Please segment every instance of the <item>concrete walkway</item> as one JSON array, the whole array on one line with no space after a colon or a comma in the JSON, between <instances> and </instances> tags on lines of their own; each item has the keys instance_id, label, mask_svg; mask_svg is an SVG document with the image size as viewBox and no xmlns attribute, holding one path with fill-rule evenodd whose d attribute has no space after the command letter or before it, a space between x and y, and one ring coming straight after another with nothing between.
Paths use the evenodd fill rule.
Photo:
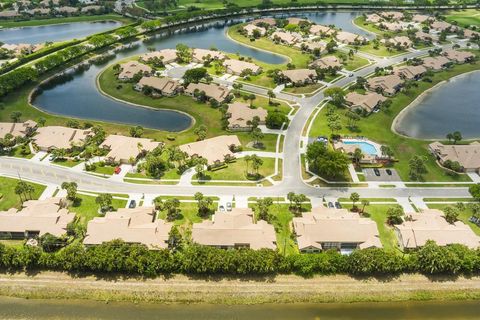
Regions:
<instances>
[{"instance_id":1,"label":"concrete walkway","mask_svg":"<svg viewBox=\"0 0 480 320\"><path fill-rule=\"evenodd\" d=\"M183 186L189 186L193 185L191 183L193 177L196 173L196 171L194 167L187 169L181 176L178 185Z\"/></svg>"},{"instance_id":2,"label":"concrete walkway","mask_svg":"<svg viewBox=\"0 0 480 320\"><path fill-rule=\"evenodd\" d=\"M420 210L428 209L428 207L426 203L424 202L422 197L411 197L410 199L413 204L414 204L417 209L422 209Z\"/></svg>"},{"instance_id":3,"label":"concrete walkway","mask_svg":"<svg viewBox=\"0 0 480 320\"><path fill-rule=\"evenodd\" d=\"M44 200L53 197L53 195L59 186L57 185L52 184L48 184L42 194L40 195L39 200Z\"/></svg>"},{"instance_id":4,"label":"concrete walkway","mask_svg":"<svg viewBox=\"0 0 480 320\"><path fill-rule=\"evenodd\" d=\"M402 197L398 197L396 198L395 198L400 206L402 207L405 213L411 213L416 212L416 211L410 203L409 198Z\"/></svg>"},{"instance_id":5,"label":"concrete walkway","mask_svg":"<svg viewBox=\"0 0 480 320\"><path fill-rule=\"evenodd\" d=\"M360 181L355 170L355 168L353 164L349 164L348 169L350 174L352 178L352 181L356 183L360 182Z\"/></svg>"},{"instance_id":6,"label":"concrete walkway","mask_svg":"<svg viewBox=\"0 0 480 320\"><path fill-rule=\"evenodd\" d=\"M474 183L480 183L480 175L476 173L468 173L468 175Z\"/></svg>"}]
</instances>

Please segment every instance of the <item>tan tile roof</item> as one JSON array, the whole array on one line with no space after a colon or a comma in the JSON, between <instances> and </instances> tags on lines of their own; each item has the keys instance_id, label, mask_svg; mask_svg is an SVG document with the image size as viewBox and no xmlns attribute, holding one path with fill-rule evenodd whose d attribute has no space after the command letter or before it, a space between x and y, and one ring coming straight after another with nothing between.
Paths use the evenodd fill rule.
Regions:
<instances>
[{"instance_id":1,"label":"tan tile roof","mask_svg":"<svg viewBox=\"0 0 480 320\"><path fill-rule=\"evenodd\" d=\"M301 22L310 22L306 19L295 17L289 17L291 18L287 18L288 24L297 25Z\"/></svg>"},{"instance_id":2,"label":"tan tile roof","mask_svg":"<svg viewBox=\"0 0 480 320\"><path fill-rule=\"evenodd\" d=\"M276 247L276 237L273 225L269 224L265 221L261 220L254 224L253 218L254 212L249 208L233 208L231 212L218 212L212 217L212 221L205 221L201 223L194 223L192 229L192 240L197 243L210 246L226 247L245 246L255 250L265 248L274 250Z\"/></svg>"},{"instance_id":3,"label":"tan tile roof","mask_svg":"<svg viewBox=\"0 0 480 320\"><path fill-rule=\"evenodd\" d=\"M226 87L221 85L200 83L190 83L185 90L185 93L189 94L193 96L193 95L196 90L200 91L204 91L207 97L209 97L219 102L223 102L227 97L230 93L230 90Z\"/></svg>"},{"instance_id":4,"label":"tan tile roof","mask_svg":"<svg viewBox=\"0 0 480 320\"><path fill-rule=\"evenodd\" d=\"M405 66L394 67L393 69L393 73L405 79L411 80L416 78L419 76L423 75L427 70L424 66L420 65L416 66L411 66L403 65Z\"/></svg>"},{"instance_id":5,"label":"tan tile roof","mask_svg":"<svg viewBox=\"0 0 480 320\"><path fill-rule=\"evenodd\" d=\"M120 79L132 79L136 74L140 72L145 73L150 73L152 72L152 68L148 66L137 61L130 61L120 65L121 69L121 71L118 77Z\"/></svg>"},{"instance_id":6,"label":"tan tile roof","mask_svg":"<svg viewBox=\"0 0 480 320\"><path fill-rule=\"evenodd\" d=\"M145 86L149 86L165 95L169 95L173 94L182 87L178 81L168 77L161 78L152 76L150 77L142 77L138 83L137 82L136 88L141 90Z\"/></svg>"},{"instance_id":7,"label":"tan tile roof","mask_svg":"<svg viewBox=\"0 0 480 320\"><path fill-rule=\"evenodd\" d=\"M479 32L467 29L462 30L464 31L464 36L467 38L472 38L476 36L480 36L480 33Z\"/></svg>"},{"instance_id":8,"label":"tan tile roof","mask_svg":"<svg viewBox=\"0 0 480 320\"><path fill-rule=\"evenodd\" d=\"M445 145L439 142L434 142L429 145L429 147L435 155L439 157L441 162L447 161L448 160L453 161L457 161L461 166L467 170L476 170L480 169L480 143L474 142L468 145Z\"/></svg>"},{"instance_id":9,"label":"tan tile roof","mask_svg":"<svg viewBox=\"0 0 480 320\"><path fill-rule=\"evenodd\" d=\"M24 231L39 232L40 236L46 233L49 233L57 237L62 235L66 232L66 228L69 223L73 221L75 215L70 213L62 204L62 198L49 198L45 200L30 200L23 203L22 208L18 211L14 208L7 211L0 212L0 232L26 232Z\"/></svg>"},{"instance_id":10,"label":"tan tile roof","mask_svg":"<svg viewBox=\"0 0 480 320\"><path fill-rule=\"evenodd\" d=\"M177 59L177 50L173 49L162 49L164 50L155 51L146 53L141 56L142 61L147 61L147 62L154 58L158 58L159 59L165 64L171 63L176 61Z\"/></svg>"},{"instance_id":11,"label":"tan tile roof","mask_svg":"<svg viewBox=\"0 0 480 320\"><path fill-rule=\"evenodd\" d=\"M395 46L400 45L398 46L407 47L411 47L413 43L412 42L408 37L404 36L398 36L386 40L382 39L382 42L390 43Z\"/></svg>"},{"instance_id":12,"label":"tan tile roof","mask_svg":"<svg viewBox=\"0 0 480 320\"><path fill-rule=\"evenodd\" d=\"M351 92L346 95L345 99L347 103L353 108L359 107L371 112L382 102L386 100L386 98L379 94L374 92L367 92L364 94L360 94L355 92Z\"/></svg>"},{"instance_id":13,"label":"tan tile roof","mask_svg":"<svg viewBox=\"0 0 480 320\"><path fill-rule=\"evenodd\" d=\"M356 34L344 31L337 32L336 39L340 42L348 44L351 44L355 42L355 40L357 40L361 42L365 41L365 38Z\"/></svg>"},{"instance_id":14,"label":"tan tile roof","mask_svg":"<svg viewBox=\"0 0 480 320\"><path fill-rule=\"evenodd\" d=\"M309 66L314 68L327 69L330 67L333 68L341 68L342 64L338 58L334 56L326 56L322 58L320 58L312 62Z\"/></svg>"},{"instance_id":15,"label":"tan tile roof","mask_svg":"<svg viewBox=\"0 0 480 320\"><path fill-rule=\"evenodd\" d=\"M439 56L437 57L427 57L423 59L423 64L426 68L430 68L435 70L439 70L443 68L444 66L450 62L450 60L443 56Z\"/></svg>"},{"instance_id":16,"label":"tan tile roof","mask_svg":"<svg viewBox=\"0 0 480 320\"><path fill-rule=\"evenodd\" d=\"M449 59L458 62L462 63L476 56L473 53L464 51L460 51L452 49L446 49L448 50L444 50L443 54Z\"/></svg>"},{"instance_id":17,"label":"tan tile roof","mask_svg":"<svg viewBox=\"0 0 480 320\"><path fill-rule=\"evenodd\" d=\"M412 21L419 23L422 23L428 20L430 20L434 18L426 15L416 14L412 16Z\"/></svg>"},{"instance_id":18,"label":"tan tile roof","mask_svg":"<svg viewBox=\"0 0 480 320\"><path fill-rule=\"evenodd\" d=\"M69 6L64 6L56 8L55 9L56 11L64 13L73 13L78 12L78 8Z\"/></svg>"},{"instance_id":19,"label":"tan tile roof","mask_svg":"<svg viewBox=\"0 0 480 320\"><path fill-rule=\"evenodd\" d=\"M236 101L228 105L228 109L226 113L230 115L229 122L229 128L245 128L250 126L246 123L252 120L256 116L260 118L260 122L265 122L268 111L260 107L252 109L248 104Z\"/></svg>"},{"instance_id":20,"label":"tan tile roof","mask_svg":"<svg viewBox=\"0 0 480 320\"><path fill-rule=\"evenodd\" d=\"M8 10L4 11L0 11L0 17L14 17L22 15L20 14L14 10Z\"/></svg>"},{"instance_id":21,"label":"tan tile roof","mask_svg":"<svg viewBox=\"0 0 480 320\"><path fill-rule=\"evenodd\" d=\"M156 249L167 248L168 239L172 224L160 219L156 219L156 214L153 208L149 207L138 207L133 209L123 208L115 212L110 212L106 213L105 217L96 217L88 223L87 230L87 236L85 237L84 244L89 245L96 245L116 239L121 239L128 243L137 243L146 245L150 249Z\"/></svg>"},{"instance_id":22,"label":"tan tile roof","mask_svg":"<svg viewBox=\"0 0 480 320\"><path fill-rule=\"evenodd\" d=\"M109 135L105 140L100 146L101 147L110 150L107 155L107 157L115 161L118 161L124 163L128 162L130 158L136 158L140 153L143 150L150 152L161 144L160 142L156 142L150 139L144 138L138 138L119 135ZM141 144L141 147L138 145Z\"/></svg>"},{"instance_id":23,"label":"tan tile roof","mask_svg":"<svg viewBox=\"0 0 480 320\"><path fill-rule=\"evenodd\" d=\"M438 31L443 31L448 29L450 28L452 32L458 28L456 27L451 24L444 21L435 21L431 24L431 28Z\"/></svg>"},{"instance_id":24,"label":"tan tile roof","mask_svg":"<svg viewBox=\"0 0 480 320\"><path fill-rule=\"evenodd\" d=\"M429 40L429 41L433 40L432 36L428 33L426 33L422 31L417 31L415 34L415 38L425 41Z\"/></svg>"},{"instance_id":25,"label":"tan tile roof","mask_svg":"<svg viewBox=\"0 0 480 320\"><path fill-rule=\"evenodd\" d=\"M37 127L37 123L35 121L29 120L28 121L21 123L12 123L4 122L0 123L0 138L4 138L6 134L10 134L14 137L23 137L25 136L32 131Z\"/></svg>"},{"instance_id":26,"label":"tan tile roof","mask_svg":"<svg viewBox=\"0 0 480 320\"><path fill-rule=\"evenodd\" d=\"M378 88L382 89L382 91L388 94L392 94L396 93L396 89L403 83L402 79L399 76L395 75L389 75L385 76L380 76L367 79L367 83L369 88L373 90L375 90Z\"/></svg>"},{"instance_id":27,"label":"tan tile roof","mask_svg":"<svg viewBox=\"0 0 480 320\"><path fill-rule=\"evenodd\" d=\"M413 221L406 221L399 225L395 226L396 232L400 242L404 248L415 248L424 246L428 240L434 240L438 245L443 246L456 243L465 245L471 248L478 248L480 245L480 238L471 230L469 226L460 221L450 224L444 219L442 210L431 209L418 213L413 213L407 214Z\"/></svg>"},{"instance_id":28,"label":"tan tile roof","mask_svg":"<svg viewBox=\"0 0 480 320\"><path fill-rule=\"evenodd\" d=\"M380 25L384 27L386 29L390 31L399 31L403 29L403 25L401 23L397 22L382 22Z\"/></svg>"},{"instance_id":29,"label":"tan tile roof","mask_svg":"<svg viewBox=\"0 0 480 320\"><path fill-rule=\"evenodd\" d=\"M210 50L195 48L197 49L193 49L193 58L198 61L203 61L208 55L212 59L222 60L226 58L225 54L219 51Z\"/></svg>"},{"instance_id":30,"label":"tan tile roof","mask_svg":"<svg viewBox=\"0 0 480 320\"><path fill-rule=\"evenodd\" d=\"M287 70L281 71L284 77L288 78L292 83L301 83L314 81L312 80L317 77L317 74L315 70L305 69L295 69L291 70Z\"/></svg>"},{"instance_id":31,"label":"tan tile roof","mask_svg":"<svg viewBox=\"0 0 480 320\"><path fill-rule=\"evenodd\" d=\"M251 22L251 23L256 25L259 24L266 24L271 26L275 26L276 24L276 20L273 18L259 18L261 19L256 19Z\"/></svg>"},{"instance_id":32,"label":"tan tile roof","mask_svg":"<svg viewBox=\"0 0 480 320\"><path fill-rule=\"evenodd\" d=\"M318 24L315 24L310 27L309 32L313 34L319 35L320 34L325 34L329 35L335 32L335 30L330 28L330 27Z\"/></svg>"},{"instance_id":33,"label":"tan tile roof","mask_svg":"<svg viewBox=\"0 0 480 320\"><path fill-rule=\"evenodd\" d=\"M297 239L298 245L300 250L306 249L311 247L319 249L322 249L322 243L328 242L345 243L357 243L360 248L375 247L382 247L379 237L379 233L376 224L373 220L366 218L361 218L357 213L349 212L345 209L335 209L327 208L323 207L314 208L311 213L303 213L301 217L297 217L293 218L293 224Z\"/></svg>"},{"instance_id":34,"label":"tan tile roof","mask_svg":"<svg viewBox=\"0 0 480 320\"><path fill-rule=\"evenodd\" d=\"M384 11L386 12L381 12L380 15L385 18L390 18L394 20L400 20L404 18L404 14L402 12L394 11Z\"/></svg>"},{"instance_id":35,"label":"tan tile roof","mask_svg":"<svg viewBox=\"0 0 480 320\"><path fill-rule=\"evenodd\" d=\"M102 8L102 6L96 5L88 5L90 6L86 6L81 8L81 12L96 11L101 10Z\"/></svg>"},{"instance_id":36,"label":"tan tile roof","mask_svg":"<svg viewBox=\"0 0 480 320\"><path fill-rule=\"evenodd\" d=\"M302 40L303 38L299 33L293 32L279 31L275 31L271 36L272 39L280 39L280 41L290 45L292 45Z\"/></svg>"},{"instance_id":37,"label":"tan tile roof","mask_svg":"<svg viewBox=\"0 0 480 320\"><path fill-rule=\"evenodd\" d=\"M296 43L294 46L301 49L303 46L307 48L307 50L312 51L313 51L316 49L320 49L320 53L322 53L327 50L326 49L327 43L326 43L322 41L302 41L304 42Z\"/></svg>"},{"instance_id":38,"label":"tan tile roof","mask_svg":"<svg viewBox=\"0 0 480 320\"><path fill-rule=\"evenodd\" d=\"M255 64L250 62L237 60L233 59L229 59L224 61L224 65L227 69L227 72L231 72L231 73L239 75L240 74L245 70L250 69L254 73L258 73L261 69L260 67Z\"/></svg>"},{"instance_id":39,"label":"tan tile roof","mask_svg":"<svg viewBox=\"0 0 480 320\"><path fill-rule=\"evenodd\" d=\"M366 20L367 22L376 23L382 21L382 16L381 18L378 14L372 13L374 14L370 14L366 16Z\"/></svg>"},{"instance_id":40,"label":"tan tile roof","mask_svg":"<svg viewBox=\"0 0 480 320\"><path fill-rule=\"evenodd\" d=\"M47 126L45 127L41 127L37 129L37 134L33 138L34 142L41 150L58 149L69 149L73 145L82 145L87 137L87 136L91 135L91 131L89 130L76 129L67 127L57 126Z\"/></svg>"},{"instance_id":41,"label":"tan tile roof","mask_svg":"<svg viewBox=\"0 0 480 320\"><path fill-rule=\"evenodd\" d=\"M243 27L243 28L247 33L248 36L252 36L254 31L254 30L258 30L262 36L266 34L266 29L262 27L259 27L253 24L248 24Z\"/></svg>"},{"instance_id":42,"label":"tan tile roof","mask_svg":"<svg viewBox=\"0 0 480 320\"><path fill-rule=\"evenodd\" d=\"M237 136L235 135L224 135L216 137L182 145L179 148L190 156L196 156L204 158L208 161L208 164L213 164L217 161L223 162L225 155L233 156L234 154L230 149L230 145L240 146L241 144Z\"/></svg>"}]
</instances>

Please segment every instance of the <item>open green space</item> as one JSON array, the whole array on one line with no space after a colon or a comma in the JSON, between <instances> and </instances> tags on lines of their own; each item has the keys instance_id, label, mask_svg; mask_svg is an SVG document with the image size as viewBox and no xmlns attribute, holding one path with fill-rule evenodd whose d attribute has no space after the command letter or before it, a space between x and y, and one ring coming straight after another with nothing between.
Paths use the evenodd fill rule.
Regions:
<instances>
[{"instance_id":1,"label":"open green space","mask_svg":"<svg viewBox=\"0 0 480 320\"><path fill-rule=\"evenodd\" d=\"M15 188L20 180L11 178L4 177L0 177L0 211L5 211L13 207L20 208L22 203L20 196L15 193ZM33 186L34 190L31 194L27 194L27 199L38 199L46 187L45 186L29 182L26 183ZM26 196L22 195L24 201Z\"/></svg>"},{"instance_id":2,"label":"open green space","mask_svg":"<svg viewBox=\"0 0 480 320\"><path fill-rule=\"evenodd\" d=\"M218 170L206 171L204 176L201 180L224 180L251 181L255 181L266 177L274 173L275 165L274 167L275 159L273 158L261 158L263 161L263 163L259 169L258 176L247 176L247 163L244 158L240 158L229 164L227 167ZM250 161L248 164L248 172L253 173L252 164ZM195 175L191 180L196 180L197 176Z\"/></svg>"},{"instance_id":3,"label":"open green space","mask_svg":"<svg viewBox=\"0 0 480 320\"><path fill-rule=\"evenodd\" d=\"M184 228L190 228L193 223L198 223L203 220L198 214L198 207L197 203L189 202L181 202L179 208L180 212L178 217L173 222L176 226L181 226ZM159 218L165 219L167 214L166 211L159 211ZM160 197L163 199L168 199L165 197ZM215 203L212 207L217 207Z\"/></svg>"},{"instance_id":4,"label":"open green space","mask_svg":"<svg viewBox=\"0 0 480 320\"><path fill-rule=\"evenodd\" d=\"M81 163L81 161L79 161L68 159L57 159L59 160L55 160L52 162L53 164L68 167L73 167Z\"/></svg>"},{"instance_id":5,"label":"open green space","mask_svg":"<svg viewBox=\"0 0 480 320\"><path fill-rule=\"evenodd\" d=\"M99 211L99 205L95 201L96 197L78 194L77 195L77 201L69 207L69 211L74 212L79 219L79 223L86 225L92 218L100 216ZM113 199L112 202L112 206L114 209L123 208L127 205L127 200Z\"/></svg>"},{"instance_id":6,"label":"open green space","mask_svg":"<svg viewBox=\"0 0 480 320\"><path fill-rule=\"evenodd\" d=\"M105 14L103 15L86 15L71 17L52 18L40 19L25 20L19 21L14 21L4 20L0 21L0 26L6 28L36 26L48 25L57 24L79 22L111 21L118 21L124 24L130 23L134 20L120 15L114 14Z\"/></svg>"},{"instance_id":7,"label":"open green space","mask_svg":"<svg viewBox=\"0 0 480 320\"><path fill-rule=\"evenodd\" d=\"M381 44L376 48L375 48L373 43L369 42L368 44L360 46L359 51L370 54L378 56L387 57L394 56L408 52L405 50L398 50L392 47L391 48L387 48L387 47Z\"/></svg>"},{"instance_id":8,"label":"open green space","mask_svg":"<svg viewBox=\"0 0 480 320\"><path fill-rule=\"evenodd\" d=\"M458 219L459 220L470 226L470 227L476 234L480 236L480 227L477 225L473 223L468 220L473 214L472 210L471 209L468 205L465 205L465 209L463 210L459 210L459 214ZM427 204L427 206L431 209L437 209L442 210L446 207L451 206L455 206L451 204Z\"/></svg>"},{"instance_id":9,"label":"open green space","mask_svg":"<svg viewBox=\"0 0 480 320\"><path fill-rule=\"evenodd\" d=\"M383 31L376 26L370 23L366 22L366 18L362 15L353 19L353 23L359 27L368 31L376 34L381 35L383 34Z\"/></svg>"},{"instance_id":10,"label":"open green space","mask_svg":"<svg viewBox=\"0 0 480 320\"><path fill-rule=\"evenodd\" d=\"M391 127L395 117L417 97L426 90L443 81L460 74L474 70L480 69L480 63L472 64L456 65L446 71L435 73L431 78L433 82L417 81L418 86L399 93L392 99L392 103L389 109L373 114L358 121L356 130L352 130L348 128L348 120L345 114L348 109L339 109L336 111L340 117L340 121L342 125L342 129L336 133L348 136L353 136L355 135L364 136L380 144L389 146L394 152L394 156L398 161L393 166L398 172L401 178L405 181L409 181L409 167L408 163L412 155L424 156L427 161L425 162L428 171L424 176L424 181L443 181L447 182L460 181L470 181L467 175L450 175L443 169L436 164L435 159L429 152L427 146L431 142L404 137L392 132ZM313 123L309 136L314 138L321 135L328 136L332 133L328 128L326 116L327 108L325 107L318 114Z\"/></svg>"},{"instance_id":11,"label":"open green space","mask_svg":"<svg viewBox=\"0 0 480 320\"><path fill-rule=\"evenodd\" d=\"M465 10L453 11L449 11L445 16L447 21L451 23L453 22L457 22L460 26L464 27L475 26L479 27L480 25L480 10L476 9L463 9Z\"/></svg>"}]
</instances>

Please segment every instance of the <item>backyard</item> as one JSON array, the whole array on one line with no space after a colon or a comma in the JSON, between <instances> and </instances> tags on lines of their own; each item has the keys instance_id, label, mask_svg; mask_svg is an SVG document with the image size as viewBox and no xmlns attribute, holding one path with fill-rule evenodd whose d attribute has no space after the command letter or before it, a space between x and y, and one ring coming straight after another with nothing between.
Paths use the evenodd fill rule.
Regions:
<instances>
[{"instance_id":1,"label":"backyard","mask_svg":"<svg viewBox=\"0 0 480 320\"><path fill-rule=\"evenodd\" d=\"M11 208L20 208L22 203L20 199L20 196L15 193L15 187L20 180L11 178L4 177L0 177L0 211L5 211ZM38 199L39 197L45 189L45 186L33 183L27 182L30 185L34 187L34 191L30 194L28 194L27 199ZM24 199L26 198L22 196Z\"/></svg>"}]
</instances>

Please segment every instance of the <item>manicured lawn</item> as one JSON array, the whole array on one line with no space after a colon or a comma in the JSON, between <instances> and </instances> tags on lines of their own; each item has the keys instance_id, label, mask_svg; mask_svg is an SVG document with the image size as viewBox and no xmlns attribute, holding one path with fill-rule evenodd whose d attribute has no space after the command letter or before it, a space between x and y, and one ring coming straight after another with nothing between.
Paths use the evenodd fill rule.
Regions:
<instances>
[{"instance_id":1,"label":"manicured lawn","mask_svg":"<svg viewBox=\"0 0 480 320\"><path fill-rule=\"evenodd\" d=\"M176 168L173 168L168 170L164 172L164 175L159 179L175 180L179 179L181 175ZM147 178L152 179L154 178L147 173L128 173L127 172L126 177L135 178Z\"/></svg>"},{"instance_id":2,"label":"manicured lawn","mask_svg":"<svg viewBox=\"0 0 480 320\"><path fill-rule=\"evenodd\" d=\"M228 164L228 167L219 170L213 171L207 171L205 174L204 180L232 180L245 181L252 180L254 181L258 179L246 177L248 176L246 174L247 166L244 158L239 158L234 162ZM263 161L263 165L260 167L259 172L260 176L259 179L274 174L274 158L261 158ZM250 161L249 166L249 171L252 172L251 163ZM192 178L196 180L196 175Z\"/></svg>"},{"instance_id":3,"label":"manicured lawn","mask_svg":"<svg viewBox=\"0 0 480 320\"><path fill-rule=\"evenodd\" d=\"M82 22L105 21L112 20L121 22L125 24L133 22L133 20L116 14L106 14L102 15L89 15L74 17L55 18L43 19L37 19L21 21L0 21L0 26L7 28L19 27L34 26L48 25L65 23Z\"/></svg>"},{"instance_id":4,"label":"manicured lawn","mask_svg":"<svg viewBox=\"0 0 480 320\"><path fill-rule=\"evenodd\" d=\"M6 155L7 156L20 158L31 159L34 155L35 154L31 153L27 155L22 154L22 147L20 146L18 146L7 152L2 153L2 155Z\"/></svg>"},{"instance_id":5,"label":"manicured lawn","mask_svg":"<svg viewBox=\"0 0 480 320\"><path fill-rule=\"evenodd\" d=\"M198 214L198 208L197 203L188 203L182 202L180 205L180 213L178 218L174 221L174 225L181 226L184 228L190 228L193 223L198 223L203 220ZM159 218L164 219L166 218L166 211L159 211ZM216 208L217 204L215 202L212 206L212 208Z\"/></svg>"},{"instance_id":6,"label":"manicured lawn","mask_svg":"<svg viewBox=\"0 0 480 320\"><path fill-rule=\"evenodd\" d=\"M357 135L364 136L372 140L384 145L390 146L394 152L395 158L399 160L393 167L397 170L403 180L408 182L409 178L408 174L409 172L408 162L413 155L424 156L427 160L426 165L428 173L424 175L424 181L444 181L448 182L457 181L470 181L468 176L462 175L453 176L449 175L441 168L436 163L434 158L426 148L430 142L403 137L396 134L391 131L391 126L394 119L400 111L410 104L417 96L429 88L438 83L459 74L480 68L480 63L473 64L455 65L451 70L433 74L432 83L421 81L418 82L418 87L410 89L407 93L403 91L395 96L392 100L392 104L389 110L379 112L362 119L357 123L359 129L352 131L347 128L348 122L343 109L337 111L343 128L338 132L343 135L348 135L352 136ZM326 106L316 117L309 135L311 137L316 137L322 135L329 136L331 133L327 126L326 113Z\"/></svg>"},{"instance_id":7,"label":"manicured lawn","mask_svg":"<svg viewBox=\"0 0 480 320\"><path fill-rule=\"evenodd\" d=\"M348 57L348 59L344 61L344 69L349 70L347 71L352 71L368 65L369 61L366 59L356 55L355 55L351 57ZM338 57L341 54L338 50L337 52L333 54Z\"/></svg>"},{"instance_id":8,"label":"manicured lawn","mask_svg":"<svg viewBox=\"0 0 480 320\"><path fill-rule=\"evenodd\" d=\"M312 93L319 89L323 87L323 84L317 83L313 84L312 84L299 87L287 87L282 91L294 94L307 94Z\"/></svg>"},{"instance_id":9,"label":"manicured lawn","mask_svg":"<svg viewBox=\"0 0 480 320\"><path fill-rule=\"evenodd\" d=\"M474 25L478 27L480 26L480 10L472 9L464 9L466 10L455 11L451 11L446 14L446 20L450 23L454 21L458 22L459 25L463 27L472 26Z\"/></svg>"},{"instance_id":10,"label":"manicured lawn","mask_svg":"<svg viewBox=\"0 0 480 320\"><path fill-rule=\"evenodd\" d=\"M480 236L480 227L473 223L467 220L473 215L472 210L468 208L467 204L465 210L459 212L458 220L459 220L470 226L470 227L476 234ZM452 206L453 205L441 204L427 204L429 208L442 210L446 207L448 206Z\"/></svg>"},{"instance_id":11,"label":"manicured lawn","mask_svg":"<svg viewBox=\"0 0 480 320\"><path fill-rule=\"evenodd\" d=\"M0 211L5 211L9 209L14 207L20 209L21 203L19 196L15 192L15 187L19 181L18 179L9 178L5 177L0 177L0 196L1 194L0 203ZM32 199L38 199L39 197L45 189L45 186L33 183L27 182L29 185L33 186L35 190L31 196ZM30 197L28 195L28 200Z\"/></svg>"},{"instance_id":12,"label":"manicured lawn","mask_svg":"<svg viewBox=\"0 0 480 320\"><path fill-rule=\"evenodd\" d=\"M384 32L374 25L367 22L364 16L359 16L353 20L354 24L370 32L381 35Z\"/></svg>"},{"instance_id":13,"label":"manicured lawn","mask_svg":"<svg viewBox=\"0 0 480 320\"><path fill-rule=\"evenodd\" d=\"M101 215L98 214L99 206L95 201L96 197L78 194L77 197L79 199L78 202L69 207L69 211L76 213L76 216L80 219L79 222L85 225L92 219ZM113 199L112 204L113 208L117 209L119 208L123 208L127 205L127 200Z\"/></svg>"},{"instance_id":14,"label":"manicured lawn","mask_svg":"<svg viewBox=\"0 0 480 320\"><path fill-rule=\"evenodd\" d=\"M115 167L107 165L103 166L98 165L98 162L94 171L91 172L93 172L106 175L113 175L114 173Z\"/></svg>"},{"instance_id":15,"label":"manicured lawn","mask_svg":"<svg viewBox=\"0 0 480 320\"><path fill-rule=\"evenodd\" d=\"M405 53L408 51L404 50L397 50L393 47L392 50L388 50L388 48L383 45L380 44L377 49L374 48L374 44L371 42L366 45L360 46L359 51L378 56L383 56L381 57L388 56L395 56L399 54Z\"/></svg>"},{"instance_id":16,"label":"manicured lawn","mask_svg":"<svg viewBox=\"0 0 480 320\"><path fill-rule=\"evenodd\" d=\"M77 161L68 159L63 159L61 160L56 160L52 162L54 164L63 166L68 167L73 167L81 163L81 161Z\"/></svg>"}]
</instances>

